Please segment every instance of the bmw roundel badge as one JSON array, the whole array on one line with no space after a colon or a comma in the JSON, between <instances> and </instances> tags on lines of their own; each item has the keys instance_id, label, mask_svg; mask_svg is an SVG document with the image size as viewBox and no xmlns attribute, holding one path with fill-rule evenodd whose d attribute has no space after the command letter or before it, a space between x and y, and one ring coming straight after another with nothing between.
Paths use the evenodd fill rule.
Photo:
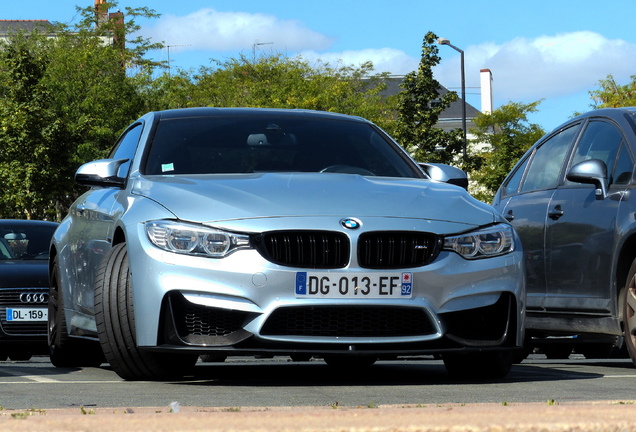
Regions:
<instances>
[{"instance_id":1,"label":"bmw roundel badge","mask_svg":"<svg viewBox=\"0 0 636 432\"><path fill-rule=\"evenodd\" d=\"M361 222L355 219L351 218L345 218L340 221L341 224L344 228L354 230L360 228L361 224Z\"/></svg>"}]
</instances>

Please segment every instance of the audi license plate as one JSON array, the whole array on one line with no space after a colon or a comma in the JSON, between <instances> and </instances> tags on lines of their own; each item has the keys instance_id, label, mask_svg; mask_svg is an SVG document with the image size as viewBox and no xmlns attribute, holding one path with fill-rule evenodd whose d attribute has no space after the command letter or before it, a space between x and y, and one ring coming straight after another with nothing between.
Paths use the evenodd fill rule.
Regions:
<instances>
[{"instance_id":1,"label":"audi license plate","mask_svg":"<svg viewBox=\"0 0 636 432\"><path fill-rule=\"evenodd\" d=\"M303 298L315 297L322 298L397 298L412 298L412 273L408 272L396 273L346 273L296 272L296 297Z\"/></svg>"},{"instance_id":2,"label":"audi license plate","mask_svg":"<svg viewBox=\"0 0 636 432\"><path fill-rule=\"evenodd\" d=\"M48 310L45 308L6 308L6 319L8 322L27 321L47 321L48 317Z\"/></svg>"}]
</instances>

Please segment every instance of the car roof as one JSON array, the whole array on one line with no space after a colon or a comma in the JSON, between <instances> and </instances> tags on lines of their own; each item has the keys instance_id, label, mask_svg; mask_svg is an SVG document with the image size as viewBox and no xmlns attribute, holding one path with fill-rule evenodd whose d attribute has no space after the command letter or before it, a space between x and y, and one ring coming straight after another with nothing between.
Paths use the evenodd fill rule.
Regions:
<instances>
[{"instance_id":1,"label":"car roof","mask_svg":"<svg viewBox=\"0 0 636 432\"><path fill-rule=\"evenodd\" d=\"M11 219L0 219L0 227L8 225L14 226L33 226L37 225L44 226L56 226L60 223L50 221L36 220Z\"/></svg>"},{"instance_id":2,"label":"car roof","mask_svg":"<svg viewBox=\"0 0 636 432\"><path fill-rule=\"evenodd\" d=\"M589 111L581 114L567 121L566 123L570 123L572 120L582 118L592 117L603 116L611 118L622 115L627 114L634 116L636 116L636 107L619 107L617 108L602 108Z\"/></svg>"},{"instance_id":3,"label":"car roof","mask_svg":"<svg viewBox=\"0 0 636 432\"><path fill-rule=\"evenodd\" d=\"M153 113L161 119L192 117L221 116L247 116L274 115L284 117L330 118L335 119L354 121L365 123L370 123L369 121L361 117L323 111L300 109L264 108L228 108L206 107L200 107L196 108L185 108L160 111Z\"/></svg>"}]
</instances>

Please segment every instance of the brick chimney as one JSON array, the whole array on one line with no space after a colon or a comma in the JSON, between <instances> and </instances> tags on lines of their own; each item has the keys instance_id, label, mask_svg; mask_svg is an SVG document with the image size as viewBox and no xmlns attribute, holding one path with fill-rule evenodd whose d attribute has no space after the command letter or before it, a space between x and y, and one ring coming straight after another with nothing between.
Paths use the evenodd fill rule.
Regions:
<instances>
[{"instance_id":1,"label":"brick chimney","mask_svg":"<svg viewBox=\"0 0 636 432\"><path fill-rule=\"evenodd\" d=\"M95 0L95 4L94 9L95 7L96 24L98 27L102 24L106 23L108 20L108 9L106 4L106 0Z\"/></svg>"},{"instance_id":2,"label":"brick chimney","mask_svg":"<svg viewBox=\"0 0 636 432\"><path fill-rule=\"evenodd\" d=\"M108 14L110 22L114 23L113 36L113 44L121 48L124 48L125 44L124 14L120 11Z\"/></svg>"}]
</instances>

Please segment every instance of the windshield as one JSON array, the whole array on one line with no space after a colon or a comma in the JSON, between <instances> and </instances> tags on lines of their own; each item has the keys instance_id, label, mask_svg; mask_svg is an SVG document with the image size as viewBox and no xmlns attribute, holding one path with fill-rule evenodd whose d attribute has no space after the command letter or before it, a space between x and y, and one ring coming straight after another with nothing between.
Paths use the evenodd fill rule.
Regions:
<instances>
[{"instance_id":1,"label":"windshield","mask_svg":"<svg viewBox=\"0 0 636 432\"><path fill-rule=\"evenodd\" d=\"M42 260L48 260L49 254L49 244L56 227L55 225L39 225L7 224L0 224L0 260L29 260L33 259Z\"/></svg>"},{"instance_id":2,"label":"windshield","mask_svg":"<svg viewBox=\"0 0 636 432\"><path fill-rule=\"evenodd\" d=\"M402 151L388 141L378 130L366 123L336 119L299 116L298 117L267 115L219 116L166 119L159 122L146 161L144 173L150 175L276 172L342 172L356 174L395 177L419 177Z\"/></svg>"}]
</instances>

